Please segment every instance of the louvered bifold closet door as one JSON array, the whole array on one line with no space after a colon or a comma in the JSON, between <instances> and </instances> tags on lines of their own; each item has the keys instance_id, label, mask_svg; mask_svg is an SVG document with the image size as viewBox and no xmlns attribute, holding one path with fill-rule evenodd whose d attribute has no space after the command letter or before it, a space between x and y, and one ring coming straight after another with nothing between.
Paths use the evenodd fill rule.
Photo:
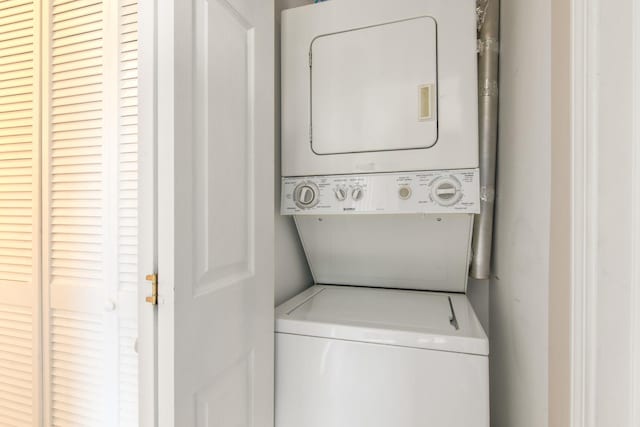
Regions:
<instances>
[{"instance_id":1,"label":"louvered bifold closet door","mask_svg":"<svg viewBox=\"0 0 640 427\"><path fill-rule=\"evenodd\" d=\"M127 51L128 38L136 39L125 24L135 19L135 6L116 0L48 0L44 9L48 39L42 58L48 71L44 93L45 111L43 148L44 178L44 268L43 291L45 295L44 327L46 354L44 362L45 410L45 426L117 427L137 425L137 365L134 347L136 336L136 223L135 209L136 179L136 152L135 123L136 112L135 91L135 68L135 54Z\"/></svg>"},{"instance_id":2,"label":"louvered bifold closet door","mask_svg":"<svg viewBox=\"0 0 640 427\"><path fill-rule=\"evenodd\" d=\"M0 0L0 427L39 426L40 405L39 290L39 198L39 129L38 122L39 100L38 2L31 0Z\"/></svg>"},{"instance_id":3,"label":"louvered bifold closet door","mask_svg":"<svg viewBox=\"0 0 640 427\"><path fill-rule=\"evenodd\" d=\"M138 227L138 65L138 25L137 0L119 0L118 53L118 102L118 141L118 284L120 305L119 316L119 427L138 427L138 360L134 348L138 329L137 314L137 291L139 275L137 267Z\"/></svg>"}]
</instances>

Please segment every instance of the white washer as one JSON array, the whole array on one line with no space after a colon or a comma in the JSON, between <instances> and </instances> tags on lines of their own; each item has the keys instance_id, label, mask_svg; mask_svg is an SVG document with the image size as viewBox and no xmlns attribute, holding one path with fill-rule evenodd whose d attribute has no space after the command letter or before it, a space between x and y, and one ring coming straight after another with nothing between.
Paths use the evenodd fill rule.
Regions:
<instances>
[{"instance_id":1,"label":"white washer","mask_svg":"<svg viewBox=\"0 0 640 427\"><path fill-rule=\"evenodd\" d=\"M488 340L466 297L461 294L434 293L430 292L316 285L278 307L276 313L276 427L425 427L442 426L455 427L489 427Z\"/></svg>"}]
</instances>

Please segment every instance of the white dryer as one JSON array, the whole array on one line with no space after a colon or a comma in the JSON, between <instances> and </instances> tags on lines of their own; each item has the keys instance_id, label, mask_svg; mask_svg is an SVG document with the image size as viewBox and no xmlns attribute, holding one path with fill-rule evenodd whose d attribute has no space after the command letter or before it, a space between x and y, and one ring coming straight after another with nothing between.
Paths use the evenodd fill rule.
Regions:
<instances>
[{"instance_id":1,"label":"white dryer","mask_svg":"<svg viewBox=\"0 0 640 427\"><path fill-rule=\"evenodd\" d=\"M281 18L282 86L282 174L287 177L298 176L370 173L451 169L474 169L478 167L477 67L475 0L406 0L396 1L332 0L321 4L285 10Z\"/></svg>"},{"instance_id":2,"label":"white dryer","mask_svg":"<svg viewBox=\"0 0 640 427\"><path fill-rule=\"evenodd\" d=\"M488 340L467 299L466 292L474 214L479 213L475 0L333 0L282 12L282 177L281 214L293 215L316 285L276 309L276 427L368 427L489 426Z\"/></svg>"}]
</instances>

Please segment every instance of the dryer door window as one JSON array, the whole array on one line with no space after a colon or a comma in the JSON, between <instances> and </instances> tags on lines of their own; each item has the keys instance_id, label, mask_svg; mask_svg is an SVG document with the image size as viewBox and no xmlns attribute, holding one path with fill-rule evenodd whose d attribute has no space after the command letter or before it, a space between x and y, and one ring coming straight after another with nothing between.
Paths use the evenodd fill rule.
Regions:
<instances>
[{"instance_id":1,"label":"dryer door window","mask_svg":"<svg viewBox=\"0 0 640 427\"><path fill-rule=\"evenodd\" d=\"M430 17L420 17L407 20L319 36L314 39L310 48L311 96L311 149L318 155L430 148L438 140L437 81L437 52L436 21Z\"/></svg>"}]
</instances>

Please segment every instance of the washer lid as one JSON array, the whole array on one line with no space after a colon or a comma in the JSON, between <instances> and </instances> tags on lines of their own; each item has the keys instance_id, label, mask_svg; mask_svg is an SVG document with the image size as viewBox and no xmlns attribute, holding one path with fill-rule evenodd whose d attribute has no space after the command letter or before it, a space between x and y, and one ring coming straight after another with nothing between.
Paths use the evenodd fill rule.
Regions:
<instances>
[{"instance_id":1,"label":"washer lid","mask_svg":"<svg viewBox=\"0 0 640 427\"><path fill-rule=\"evenodd\" d=\"M316 285L276 308L276 332L398 346L483 355L488 355L489 350L488 339L465 295L413 291L337 286Z\"/></svg>"}]
</instances>

